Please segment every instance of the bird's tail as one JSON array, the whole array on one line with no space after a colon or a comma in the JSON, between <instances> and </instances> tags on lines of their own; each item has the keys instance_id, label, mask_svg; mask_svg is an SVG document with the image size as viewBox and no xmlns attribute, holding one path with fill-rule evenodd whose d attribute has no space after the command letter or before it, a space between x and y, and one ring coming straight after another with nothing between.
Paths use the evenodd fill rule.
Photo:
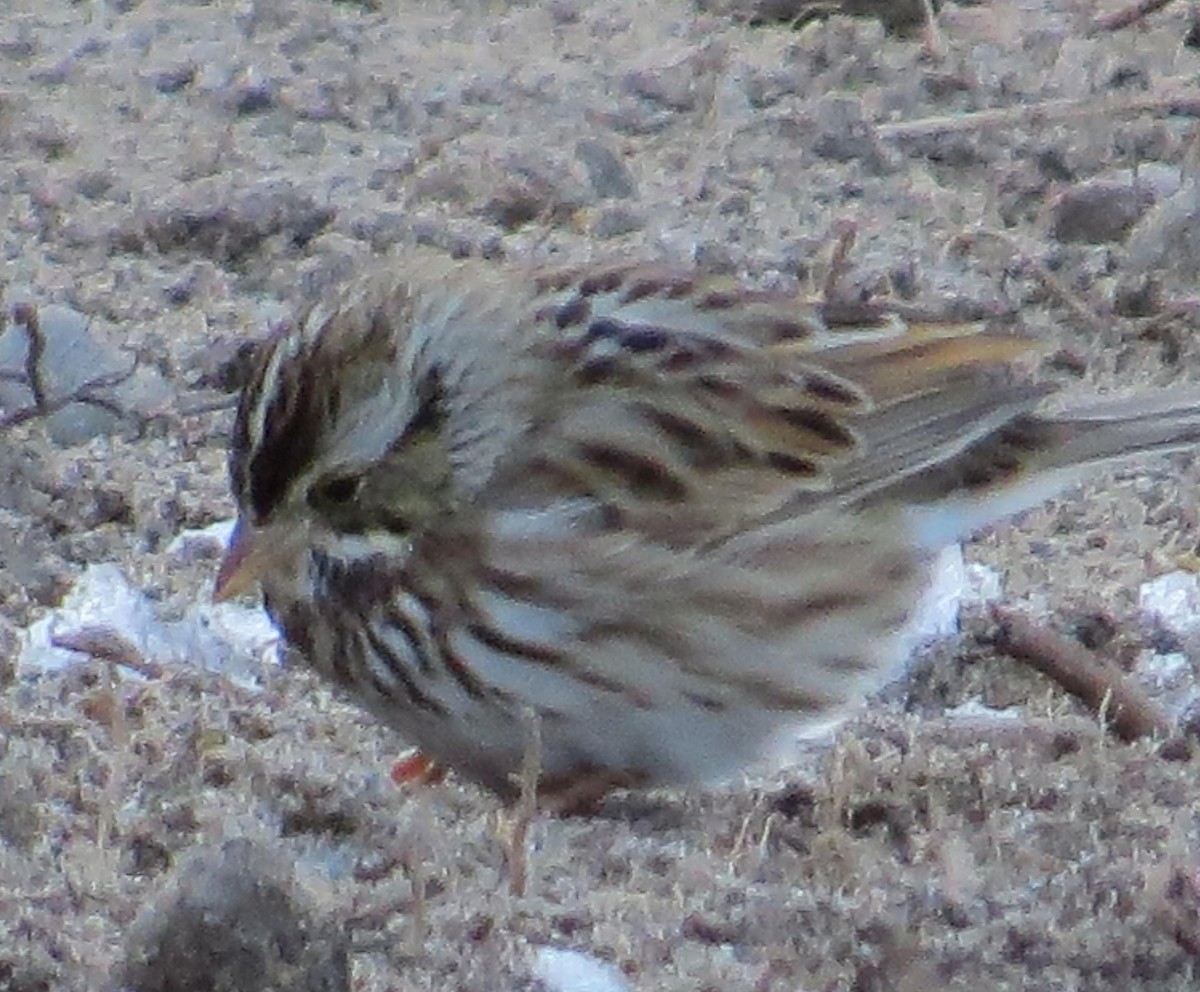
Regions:
<instances>
[{"instance_id":1,"label":"bird's tail","mask_svg":"<svg viewBox=\"0 0 1200 992\"><path fill-rule=\"evenodd\" d=\"M1092 465L1147 453L1178 451L1200 445L1200 390L1188 389L1091 404L1044 417L1047 426L1061 432L1059 444L1047 450L1050 469Z\"/></svg>"},{"instance_id":2,"label":"bird's tail","mask_svg":"<svg viewBox=\"0 0 1200 992\"><path fill-rule=\"evenodd\" d=\"M939 548L984 526L1039 504L1086 475L1089 468L1142 455L1200 448L1200 393L1194 390L1092 404L1049 415L1023 413L964 449L960 454L873 497L905 504L915 527L916 540L927 548Z\"/></svg>"}]
</instances>

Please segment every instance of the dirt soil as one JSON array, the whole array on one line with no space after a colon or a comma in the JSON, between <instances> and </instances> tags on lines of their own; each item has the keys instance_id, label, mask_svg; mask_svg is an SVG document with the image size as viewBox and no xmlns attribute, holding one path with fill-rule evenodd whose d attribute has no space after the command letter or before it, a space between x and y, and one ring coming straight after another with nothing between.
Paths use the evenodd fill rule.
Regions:
<instances>
[{"instance_id":1,"label":"dirt soil","mask_svg":"<svg viewBox=\"0 0 1200 992\"><path fill-rule=\"evenodd\" d=\"M99 661L38 677L14 670L21 629L56 604L86 563L114 560L167 611L209 594L214 561L179 562L165 551L178 532L232 516L223 463L240 347L392 245L423 241L453 252L519 258L634 256L696 263L758 285L892 297L945 313L992 315L1047 342L1040 374L1061 380L1067 394L1163 387L1198 379L1194 170L1199 60L1185 3L1119 32L1090 32L1096 5L1078 0L1009 0L940 7L936 32L842 16L749 24L731 4L375 0L5 0L0 17L0 293L85 313L95 336L156 371L173 398L119 434L63 448L40 416L2 427L0 477L0 990L505 990L606 988L549 968L545 947L568 948L612 965L629 990L1195 989L1200 969L1200 876L1195 749L1188 734L1124 745L1052 683L990 649L984 619L922 655L911 676L797 768L714 792L615 798L596 818L534 823L526 895L511 893L504 865L508 826L493 799L455 782L404 792L388 776L401 743L299 671L269 671L255 689L186 667L119 683ZM1112 473L977 539L967 556L1002 572L1007 602L1045 618L1130 668L1150 652L1182 654L1194 679L1196 645L1137 614L1139 583L1196 559L1195 460L1179 456ZM829 280L836 242L855 230L849 270Z\"/></svg>"}]
</instances>

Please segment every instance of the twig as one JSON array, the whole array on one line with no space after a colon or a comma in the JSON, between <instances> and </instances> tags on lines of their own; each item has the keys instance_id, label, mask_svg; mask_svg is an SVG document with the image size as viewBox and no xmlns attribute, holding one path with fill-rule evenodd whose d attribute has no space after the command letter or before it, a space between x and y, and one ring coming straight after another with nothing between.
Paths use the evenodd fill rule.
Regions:
<instances>
[{"instance_id":1,"label":"twig","mask_svg":"<svg viewBox=\"0 0 1200 992\"><path fill-rule=\"evenodd\" d=\"M827 274L822 286L822 299L828 303L836 298L839 286L851 268L850 255L857 239L857 226L853 220L839 220L835 226L836 239Z\"/></svg>"},{"instance_id":2,"label":"twig","mask_svg":"<svg viewBox=\"0 0 1200 992\"><path fill-rule=\"evenodd\" d=\"M971 113L944 115L876 125L876 132L881 138L901 139L990 128L1020 122L1028 124L1045 123L1099 116L1129 116L1151 111L1190 117L1200 117L1200 89L1186 87L1176 92L1114 97L1067 98L1011 107L987 109Z\"/></svg>"},{"instance_id":3,"label":"twig","mask_svg":"<svg viewBox=\"0 0 1200 992\"><path fill-rule=\"evenodd\" d=\"M995 644L1000 650L1042 672L1095 712L1106 716L1106 725L1123 741L1130 742L1143 737L1169 734L1173 729L1170 721L1121 671L1081 645L1018 614L995 607L991 614L1000 627Z\"/></svg>"},{"instance_id":4,"label":"twig","mask_svg":"<svg viewBox=\"0 0 1200 992\"><path fill-rule=\"evenodd\" d=\"M520 775L520 795L514 810L508 856L510 887L513 895L520 897L525 895L527 884L527 840L529 827L538 813L538 786L542 769L542 748L540 720L536 712L527 707L522 716L526 734L526 743Z\"/></svg>"},{"instance_id":5,"label":"twig","mask_svg":"<svg viewBox=\"0 0 1200 992\"><path fill-rule=\"evenodd\" d=\"M102 849L109 849L115 841L117 829L117 810L126 779L126 770L119 757L130 750L131 735L118 681L117 666L123 666L132 669L149 678L162 678L163 666L147 659L133 643L111 627L102 624L82 627L62 634L52 634L50 641L53 646L84 653L107 664L104 702L110 739L115 757L110 768L109 779L103 789L100 814L98 820L99 844Z\"/></svg>"},{"instance_id":6,"label":"twig","mask_svg":"<svg viewBox=\"0 0 1200 992\"><path fill-rule=\"evenodd\" d=\"M1139 0L1135 3L1122 9L1098 18L1094 23L1092 29L1093 34L1102 31L1117 31L1132 25L1142 20L1151 14L1168 6L1174 0Z\"/></svg>"},{"instance_id":7,"label":"twig","mask_svg":"<svg viewBox=\"0 0 1200 992\"><path fill-rule=\"evenodd\" d=\"M41 374L41 359L45 349L45 340L41 330L39 315L35 306L27 303L19 303L12 308L12 321L24 329L28 342L25 359L25 371L28 384L33 396L35 406L40 408L46 403L46 390Z\"/></svg>"},{"instance_id":8,"label":"twig","mask_svg":"<svg viewBox=\"0 0 1200 992\"><path fill-rule=\"evenodd\" d=\"M108 727L108 733L112 748L108 780L102 789L101 809L98 819L98 843L102 850L112 849L117 840L117 823L120 798L125 789L127 770L122 758L128 755L131 745L131 735L119 683L116 665L109 665L106 670L105 695L111 707L111 717Z\"/></svg>"},{"instance_id":9,"label":"twig","mask_svg":"<svg viewBox=\"0 0 1200 992\"><path fill-rule=\"evenodd\" d=\"M924 54L931 59L939 62L945 59L947 52L947 47L938 23L937 14L933 6L933 0L922 0L923 11L925 23L922 33L923 37L922 46Z\"/></svg>"},{"instance_id":10,"label":"twig","mask_svg":"<svg viewBox=\"0 0 1200 992\"><path fill-rule=\"evenodd\" d=\"M97 398L86 398L73 394L15 410L0 418L0 429L18 426L31 420L51 415L75 402L79 402L104 408L120 416L126 415L126 411L110 401Z\"/></svg>"},{"instance_id":11,"label":"twig","mask_svg":"<svg viewBox=\"0 0 1200 992\"><path fill-rule=\"evenodd\" d=\"M56 647L79 652L111 665L126 667L147 678L158 679L163 677L165 670L163 665L146 657L134 644L114 629L106 625L90 625L51 636L51 644Z\"/></svg>"}]
</instances>

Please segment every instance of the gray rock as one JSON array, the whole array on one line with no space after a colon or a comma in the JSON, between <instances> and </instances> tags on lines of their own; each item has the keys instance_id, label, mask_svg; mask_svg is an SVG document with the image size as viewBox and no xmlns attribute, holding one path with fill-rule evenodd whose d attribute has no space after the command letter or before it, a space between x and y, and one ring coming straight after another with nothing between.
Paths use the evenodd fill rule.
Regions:
<instances>
[{"instance_id":1,"label":"gray rock","mask_svg":"<svg viewBox=\"0 0 1200 992\"><path fill-rule=\"evenodd\" d=\"M636 186L633 178L619 156L606 143L593 139L583 139L576 144L575 151L576 158L582 163L587 173L589 181L596 195L602 198L630 198L636 195Z\"/></svg>"},{"instance_id":2,"label":"gray rock","mask_svg":"<svg viewBox=\"0 0 1200 992\"><path fill-rule=\"evenodd\" d=\"M1172 277L1183 284L1194 285L1200 278L1200 184L1190 179L1175 193L1155 205L1144 214L1128 236L1125 269L1133 273L1153 273Z\"/></svg>"},{"instance_id":3,"label":"gray rock","mask_svg":"<svg viewBox=\"0 0 1200 992\"><path fill-rule=\"evenodd\" d=\"M1080 242L1094 244L1123 241L1141 217L1155 202L1155 194L1150 187L1129 179L1095 180L1077 184L1063 191L1054 202L1052 209L1051 234L1057 241L1065 243Z\"/></svg>"},{"instance_id":4,"label":"gray rock","mask_svg":"<svg viewBox=\"0 0 1200 992\"><path fill-rule=\"evenodd\" d=\"M133 358L95 338L89 317L69 306L53 304L38 307L9 295L7 320L0 335L0 418L30 419L35 416L45 416L51 441L63 447L81 444L97 436L140 430L145 419L161 409L172 393L158 371L136 367ZM41 412L29 372L31 339L25 320L35 313L42 351L33 364L42 395Z\"/></svg>"}]
</instances>

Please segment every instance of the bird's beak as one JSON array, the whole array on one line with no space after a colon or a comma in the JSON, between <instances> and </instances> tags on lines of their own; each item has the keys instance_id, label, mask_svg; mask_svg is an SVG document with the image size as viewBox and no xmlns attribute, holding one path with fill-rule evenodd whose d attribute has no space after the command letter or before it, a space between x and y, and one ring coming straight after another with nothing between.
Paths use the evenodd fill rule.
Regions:
<instances>
[{"instance_id":1,"label":"bird's beak","mask_svg":"<svg viewBox=\"0 0 1200 992\"><path fill-rule=\"evenodd\" d=\"M267 564L266 543L259 540L260 535L243 519L239 518L231 535L229 543L219 568L212 596L213 603L224 602L250 589L266 570Z\"/></svg>"}]
</instances>

